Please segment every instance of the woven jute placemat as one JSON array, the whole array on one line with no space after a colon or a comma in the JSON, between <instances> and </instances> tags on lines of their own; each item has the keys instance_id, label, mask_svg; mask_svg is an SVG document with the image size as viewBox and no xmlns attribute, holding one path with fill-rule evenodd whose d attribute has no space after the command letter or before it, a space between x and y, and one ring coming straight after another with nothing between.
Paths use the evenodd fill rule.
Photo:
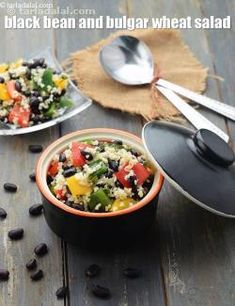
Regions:
<instances>
[{"instance_id":1,"label":"woven jute placemat","mask_svg":"<svg viewBox=\"0 0 235 306\"><path fill-rule=\"evenodd\" d=\"M99 61L99 52L102 46L113 40L116 36L125 34L133 36L145 42L150 48L159 73L162 78L180 85L197 92L204 91L206 84L207 70L196 58L183 40L179 32L175 30L166 30L146 29L148 30L119 31L111 35L107 38L83 50L73 53L65 63L69 73L73 79L77 81L79 87L84 93L95 101L105 107L117 109L135 114L140 114L147 119L160 118L158 119L172 120L180 113L159 93L157 93L157 99L153 99L149 85L139 86L127 86L119 83L109 78L103 70Z\"/></svg>"}]
</instances>

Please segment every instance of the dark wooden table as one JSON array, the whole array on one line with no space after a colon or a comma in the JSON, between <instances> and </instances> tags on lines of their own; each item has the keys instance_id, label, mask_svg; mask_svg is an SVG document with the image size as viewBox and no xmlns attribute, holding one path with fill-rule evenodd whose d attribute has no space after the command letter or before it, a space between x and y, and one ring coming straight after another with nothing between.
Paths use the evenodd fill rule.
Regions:
<instances>
[{"instance_id":1,"label":"dark wooden table","mask_svg":"<svg viewBox=\"0 0 235 306\"><path fill-rule=\"evenodd\" d=\"M10 272L9 282L0 282L0 306L76 305L151 306L159 305L170 306L230 306L235 305L235 227L234 220L218 217L196 206L176 191L166 181L160 198L155 235L146 239L145 243L131 249L93 252L89 252L61 241L47 226L43 217L29 218L28 209L31 205L40 201L40 196L35 184L30 182L28 176L33 170L38 156L28 153L28 144L40 143L45 146L57 138L71 131L89 127L103 127L122 128L140 135L143 120L139 117L104 109L95 104L86 111L59 126L35 134L13 137L0 137L1 172L0 186L7 181L19 184L19 191L15 194L8 194L1 191L0 206L5 208L8 213L7 219L0 222L0 266L8 268ZM214 1L204 0L114 0L74 0L70 1L54 0L56 6L94 9L97 15L156 17L164 15L171 17L181 17L192 16L192 18L211 15L223 17L230 15L235 18L235 0ZM201 62L208 67L210 75L219 75L224 81L213 78L208 79L207 95L235 106L234 91L235 85L234 70L235 37L234 30L200 30L192 29L182 31L183 36ZM71 52L82 48L106 36L109 30L3 30L3 17L7 11L1 9L1 48L0 57L1 61L10 60L21 56L26 57L33 52L51 46L60 60L65 59ZM98 300L89 293L84 275L84 268L91 263L97 263L103 267L103 273L96 281L112 290L112 297L109 301ZM32 257L34 246L41 242L49 243L50 253L40 260L40 266L45 272L44 280L33 284L25 267L26 261ZM230 134L232 143L235 143L235 124L204 109L199 110L216 124ZM121 270L125 266L138 267L143 270L143 276L137 280L127 280L122 277ZM11 242L7 237L7 231L17 226L25 228L25 237L23 241ZM66 300L56 300L55 290L64 284L68 286L70 294Z\"/></svg>"}]
</instances>

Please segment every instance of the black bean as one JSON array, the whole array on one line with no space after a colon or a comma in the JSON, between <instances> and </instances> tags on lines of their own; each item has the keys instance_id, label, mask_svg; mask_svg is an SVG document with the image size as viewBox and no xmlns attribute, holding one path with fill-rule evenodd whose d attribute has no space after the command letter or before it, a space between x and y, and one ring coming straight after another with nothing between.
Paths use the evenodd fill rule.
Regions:
<instances>
[{"instance_id":1,"label":"black bean","mask_svg":"<svg viewBox=\"0 0 235 306\"><path fill-rule=\"evenodd\" d=\"M29 177L32 182L35 182L36 180L36 176L34 172L30 174Z\"/></svg>"},{"instance_id":2,"label":"black bean","mask_svg":"<svg viewBox=\"0 0 235 306\"><path fill-rule=\"evenodd\" d=\"M31 92L28 90L24 91L23 94L27 97L31 96Z\"/></svg>"},{"instance_id":3,"label":"black bean","mask_svg":"<svg viewBox=\"0 0 235 306\"><path fill-rule=\"evenodd\" d=\"M151 174L146 180L143 184L143 187L147 187L145 188L150 189L152 186L154 178L155 177Z\"/></svg>"},{"instance_id":4,"label":"black bean","mask_svg":"<svg viewBox=\"0 0 235 306\"><path fill-rule=\"evenodd\" d=\"M22 86L20 82L18 81L16 81L15 84L15 89L19 92L21 92L22 88Z\"/></svg>"},{"instance_id":5,"label":"black bean","mask_svg":"<svg viewBox=\"0 0 235 306\"><path fill-rule=\"evenodd\" d=\"M45 62L45 59L44 58L40 58L39 60L38 58L38 62L39 66L43 66Z\"/></svg>"},{"instance_id":6,"label":"black bean","mask_svg":"<svg viewBox=\"0 0 235 306\"><path fill-rule=\"evenodd\" d=\"M42 256L48 253L48 248L46 244L45 243L41 243L35 247L34 251L36 255L41 256Z\"/></svg>"},{"instance_id":7,"label":"black bean","mask_svg":"<svg viewBox=\"0 0 235 306\"><path fill-rule=\"evenodd\" d=\"M30 152L34 153L38 153L42 152L43 148L42 145L29 145L28 149L29 149Z\"/></svg>"},{"instance_id":8,"label":"black bean","mask_svg":"<svg viewBox=\"0 0 235 306\"><path fill-rule=\"evenodd\" d=\"M113 176L114 171L113 173L113 171L109 169L107 173L105 173L105 177L110 178L114 177Z\"/></svg>"},{"instance_id":9,"label":"black bean","mask_svg":"<svg viewBox=\"0 0 235 306\"><path fill-rule=\"evenodd\" d=\"M4 83L5 81L6 80L2 77L0 77L0 83Z\"/></svg>"},{"instance_id":10,"label":"black bean","mask_svg":"<svg viewBox=\"0 0 235 306\"><path fill-rule=\"evenodd\" d=\"M100 153L105 152L105 148L102 146L100 146L99 151L102 152Z\"/></svg>"},{"instance_id":11,"label":"black bean","mask_svg":"<svg viewBox=\"0 0 235 306\"><path fill-rule=\"evenodd\" d=\"M5 269L0 269L0 279L1 281L5 281L9 279L9 271Z\"/></svg>"},{"instance_id":12,"label":"black bean","mask_svg":"<svg viewBox=\"0 0 235 306\"><path fill-rule=\"evenodd\" d=\"M97 183L96 186L100 188L104 188L105 186L105 184L103 183Z\"/></svg>"},{"instance_id":13,"label":"black bean","mask_svg":"<svg viewBox=\"0 0 235 306\"><path fill-rule=\"evenodd\" d=\"M61 154L60 152L59 158L59 162L65 162L66 160L66 156L64 152L62 152Z\"/></svg>"},{"instance_id":14,"label":"black bean","mask_svg":"<svg viewBox=\"0 0 235 306\"><path fill-rule=\"evenodd\" d=\"M24 66L28 67L30 64L30 63L24 61L22 64L22 66Z\"/></svg>"},{"instance_id":15,"label":"black bean","mask_svg":"<svg viewBox=\"0 0 235 306\"><path fill-rule=\"evenodd\" d=\"M64 88L60 93L56 92L53 94L55 98L58 98L62 96L66 93L66 91Z\"/></svg>"},{"instance_id":16,"label":"black bean","mask_svg":"<svg viewBox=\"0 0 235 306\"><path fill-rule=\"evenodd\" d=\"M123 270L123 275L129 278L136 278L140 277L142 272L141 271L140 269L131 268L127 268Z\"/></svg>"},{"instance_id":17,"label":"black bean","mask_svg":"<svg viewBox=\"0 0 235 306\"><path fill-rule=\"evenodd\" d=\"M81 150L81 153L86 160L91 161L93 159L93 155L91 153L84 150Z\"/></svg>"},{"instance_id":18,"label":"black bean","mask_svg":"<svg viewBox=\"0 0 235 306\"><path fill-rule=\"evenodd\" d=\"M47 177L47 184L49 185L53 182L53 178L49 175Z\"/></svg>"},{"instance_id":19,"label":"black bean","mask_svg":"<svg viewBox=\"0 0 235 306\"><path fill-rule=\"evenodd\" d=\"M40 67L39 59L34 59L33 63L30 63L29 67L30 69L34 69L38 67L39 65Z\"/></svg>"},{"instance_id":20,"label":"black bean","mask_svg":"<svg viewBox=\"0 0 235 306\"><path fill-rule=\"evenodd\" d=\"M5 183L4 186L3 186L6 191L11 192L16 192L17 190L17 185L16 185L12 183Z\"/></svg>"},{"instance_id":21,"label":"black bean","mask_svg":"<svg viewBox=\"0 0 235 306\"><path fill-rule=\"evenodd\" d=\"M72 207L74 204L74 202L70 200L66 200L65 204Z\"/></svg>"},{"instance_id":22,"label":"black bean","mask_svg":"<svg viewBox=\"0 0 235 306\"><path fill-rule=\"evenodd\" d=\"M114 160L108 159L109 168L113 170L115 172L117 172L119 167L119 163L118 162Z\"/></svg>"},{"instance_id":23,"label":"black bean","mask_svg":"<svg viewBox=\"0 0 235 306\"><path fill-rule=\"evenodd\" d=\"M115 144L119 145L123 145L123 142L120 140L113 140L112 142Z\"/></svg>"},{"instance_id":24,"label":"black bean","mask_svg":"<svg viewBox=\"0 0 235 306\"><path fill-rule=\"evenodd\" d=\"M100 268L97 264L91 264L91 265L87 267L85 271L85 275L89 277L94 277L100 274L101 269Z\"/></svg>"},{"instance_id":25,"label":"black bean","mask_svg":"<svg viewBox=\"0 0 235 306\"><path fill-rule=\"evenodd\" d=\"M133 197L134 200L139 200L140 198L138 194L137 180L136 176L130 176L128 179L128 181L132 189Z\"/></svg>"},{"instance_id":26,"label":"black bean","mask_svg":"<svg viewBox=\"0 0 235 306\"><path fill-rule=\"evenodd\" d=\"M128 183L129 182L132 188L136 188L137 183L137 179L136 176L132 175L134 176L130 176L128 179Z\"/></svg>"},{"instance_id":27,"label":"black bean","mask_svg":"<svg viewBox=\"0 0 235 306\"><path fill-rule=\"evenodd\" d=\"M31 80L32 76L30 69L27 69L26 73L25 74L26 78L29 80ZM30 66L29 65L29 67L30 67Z\"/></svg>"},{"instance_id":28,"label":"black bean","mask_svg":"<svg viewBox=\"0 0 235 306\"><path fill-rule=\"evenodd\" d=\"M47 64L45 62L42 66L42 68L47 68Z\"/></svg>"},{"instance_id":29,"label":"black bean","mask_svg":"<svg viewBox=\"0 0 235 306\"><path fill-rule=\"evenodd\" d=\"M40 95L41 94L37 91L34 91L30 94L35 97L39 97Z\"/></svg>"},{"instance_id":30,"label":"black bean","mask_svg":"<svg viewBox=\"0 0 235 306\"><path fill-rule=\"evenodd\" d=\"M15 228L17 229L10 230L8 233L8 237L12 240L18 240L23 238L24 232L23 228Z\"/></svg>"},{"instance_id":31,"label":"black bean","mask_svg":"<svg viewBox=\"0 0 235 306\"><path fill-rule=\"evenodd\" d=\"M7 217L7 213L4 209L0 207L0 219L5 219Z\"/></svg>"},{"instance_id":32,"label":"black bean","mask_svg":"<svg viewBox=\"0 0 235 306\"><path fill-rule=\"evenodd\" d=\"M42 214L43 209L43 205L41 204L36 204L32 205L29 209L29 214L33 216L37 216Z\"/></svg>"},{"instance_id":33,"label":"black bean","mask_svg":"<svg viewBox=\"0 0 235 306\"><path fill-rule=\"evenodd\" d=\"M34 116L31 118L31 122L32 120L34 124L41 122L42 122L42 119L39 114L35 114L34 112Z\"/></svg>"},{"instance_id":34,"label":"black bean","mask_svg":"<svg viewBox=\"0 0 235 306\"><path fill-rule=\"evenodd\" d=\"M115 186L117 187L124 188L124 187L120 181L119 183L118 179L116 182L115 180Z\"/></svg>"},{"instance_id":35,"label":"black bean","mask_svg":"<svg viewBox=\"0 0 235 306\"><path fill-rule=\"evenodd\" d=\"M138 157L139 155L139 154L136 150L132 149L130 151L132 155L135 155L133 156Z\"/></svg>"},{"instance_id":36,"label":"black bean","mask_svg":"<svg viewBox=\"0 0 235 306\"><path fill-rule=\"evenodd\" d=\"M140 200L140 195L139 197L137 189L133 189L132 187L132 194L133 192L132 198L137 201Z\"/></svg>"},{"instance_id":37,"label":"black bean","mask_svg":"<svg viewBox=\"0 0 235 306\"><path fill-rule=\"evenodd\" d=\"M64 90L63 88L60 94L60 96L63 96L66 92L65 88Z\"/></svg>"},{"instance_id":38,"label":"black bean","mask_svg":"<svg viewBox=\"0 0 235 306\"><path fill-rule=\"evenodd\" d=\"M61 74L61 70L58 69L54 69L53 72L53 74Z\"/></svg>"},{"instance_id":39,"label":"black bean","mask_svg":"<svg viewBox=\"0 0 235 306\"><path fill-rule=\"evenodd\" d=\"M62 169L65 170L67 170L71 168L71 166L62 165Z\"/></svg>"},{"instance_id":40,"label":"black bean","mask_svg":"<svg viewBox=\"0 0 235 306\"><path fill-rule=\"evenodd\" d=\"M91 289L93 294L98 297L100 298L104 298L107 299L111 297L111 294L109 288L103 287L99 285L92 285L92 289Z\"/></svg>"},{"instance_id":41,"label":"black bean","mask_svg":"<svg viewBox=\"0 0 235 306\"><path fill-rule=\"evenodd\" d=\"M64 170L63 175L65 177L69 177L75 174L76 173L76 169L74 167L70 167L69 169Z\"/></svg>"},{"instance_id":42,"label":"black bean","mask_svg":"<svg viewBox=\"0 0 235 306\"><path fill-rule=\"evenodd\" d=\"M84 205L75 203L72 203L70 206L75 209L82 211L86 210L85 209Z\"/></svg>"},{"instance_id":43,"label":"black bean","mask_svg":"<svg viewBox=\"0 0 235 306\"><path fill-rule=\"evenodd\" d=\"M42 270L39 270L31 274L31 278L33 281L37 281L43 278L44 275Z\"/></svg>"},{"instance_id":44,"label":"black bean","mask_svg":"<svg viewBox=\"0 0 235 306\"><path fill-rule=\"evenodd\" d=\"M41 102L36 96L34 96L30 99L29 103L31 108L33 109L37 109L39 105Z\"/></svg>"},{"instance_id":45,"label":"black bean","mask_svg":"<svg viewBox=\"0 0 235 306\"><path fill-rule=\"evenodd\" d=\"M28 270L32 270L36 269L37 265L37 263L36 259L32 259L30 260L26 263L26 267Z\"/></svg>"},{"instance_id":46,"label":"black bean","mask_svg":"<svg viewBox=\"0 0 235 306\"><path fill-rule=\"evenodd\" d=\"M140 198L138 194L137 184L137 180L136 176L130 176L128 180L129 184L130 183L132 190L133 195L133 199L137 200L141 199Z\"/></svg>"},{"instance_id":47,"label":"black bean","mask_svg":"<svg viewBox=\"0 0 235 306\"><path fill-rule=\"evenodd\" d=\"M58 299L62 299L65 298L68 292L68 288L64 286L60 287L58 290L57 288L56 295Z\"/></svg>"}]
</instances>

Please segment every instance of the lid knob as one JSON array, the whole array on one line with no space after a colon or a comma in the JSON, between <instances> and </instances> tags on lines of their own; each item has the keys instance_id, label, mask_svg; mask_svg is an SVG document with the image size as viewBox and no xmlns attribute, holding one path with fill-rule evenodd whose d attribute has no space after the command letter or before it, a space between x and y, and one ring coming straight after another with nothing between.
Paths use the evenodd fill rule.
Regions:
<instances>
[{"instance_id":1,"label":"lid knob","mask_svg":"<svg viewBox=\"0 0 235 306\"><path fill-rule=\"evenodd\" d=\"M235 157L234 153L227 143L224 140L214 133L208 130L204 129L200 129L194 134L193 139L195 145L199 154L211 162L217 164L221 166L227 167L234 163Z\"/></svg>"}]
</instances>

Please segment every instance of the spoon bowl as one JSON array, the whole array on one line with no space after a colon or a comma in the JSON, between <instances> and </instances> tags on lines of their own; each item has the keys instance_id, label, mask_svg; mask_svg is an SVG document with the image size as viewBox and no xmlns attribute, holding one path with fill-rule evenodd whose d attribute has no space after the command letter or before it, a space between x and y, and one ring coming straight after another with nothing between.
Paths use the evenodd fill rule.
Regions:
<instances>
[{"instance_id":1,"label":"spoon bowl","mask_svg":"<svg viewBox=\"0 0 235 306\"><path fill-rule=\"evenodd\" d=\"M121 35L103 47L100 51L100 62L105 72L113 79L125 85L142 85L152 83L154 76L154 62L152 54L150 50L146 44L134 37L126 35ZM224 104L220 102L204 96L200 95L180 86L165 80L158 78L155 85L158 90L198 129L205 128L214 132L227 142L229 138L229 136L184 101L175 93L178 93L225 116L235 120L235 108Z\"/></svg>"},{"instance_id":2,"label":"spoon bowl","mask_svg":"<svg viewBox=\"0 0 235 306\"><path fill-rule=\"evenodd\" d=\"M106 73L112 78L121 83L128 85L142 85L150 83L152 81L154 72L154 63L152 55L149 49L145 43L139 40L132 36L122 35L113 40L111 43L103 47L100 52L100 61Z\"/></svg>"}]
</instances>

